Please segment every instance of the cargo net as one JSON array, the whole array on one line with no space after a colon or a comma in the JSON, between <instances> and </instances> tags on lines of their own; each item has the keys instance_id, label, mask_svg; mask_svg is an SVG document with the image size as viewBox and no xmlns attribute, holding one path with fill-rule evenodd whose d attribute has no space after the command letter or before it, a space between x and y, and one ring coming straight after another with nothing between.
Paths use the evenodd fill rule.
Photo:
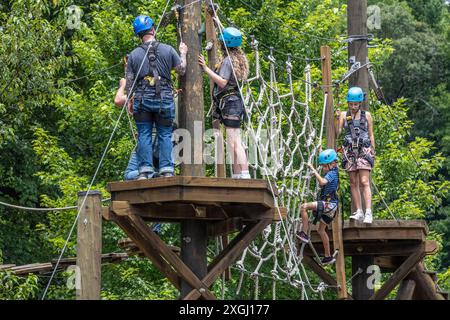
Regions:
<instances>
[{"instance_id":1,"label":"cargo net","mask_svg":"<svg viewBox=\"0 0 450 320\"><path fill-rule=\"evenodd\" d=\"M301 227L300 204L313 199L317 190L307 163L313 163L322 145L326 95L323 100L324 104L314 108L313 91L318 87L311 82L311 65L307 63L303 73L304 79L293 81L293 66L289 58L286 63L284 74L286 75L284 84L277 79L277 63L272 53L262 62L257 41L253 39L252 43L255 65L251 72L251 76L241 85L241 93L246 107L247 117L243 139L248 155L251 172L254 178L268 179L281 221L268 226L259 237L246 248L240 258L232 268L241 272L236 292L240 296L243 285L254 286L254 299L259 299L261 290L266 293L271 285L272 299L277 299L277 284L281 282L289 285L293 290L297 290L301 299L323 298L323 291L330 287L322 282L312 284L309 275L302 262L304 245L297 249L295 232ZM281 208L287 208L287 218L281 219ZM313 252L318 259L315 249L310 245Z\"/></svg>"}]
</instances>

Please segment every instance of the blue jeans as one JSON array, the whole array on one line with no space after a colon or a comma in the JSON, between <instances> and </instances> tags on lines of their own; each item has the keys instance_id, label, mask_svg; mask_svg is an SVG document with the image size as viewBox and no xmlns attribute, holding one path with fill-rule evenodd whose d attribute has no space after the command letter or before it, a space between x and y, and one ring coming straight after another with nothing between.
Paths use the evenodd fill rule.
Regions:
<instances>
[{"instance_id":1,"label":"blue jeans","mask_svg":"<svg viewBox=\"0 0 450 320\"><path fill-rule=\"evenodd\" d=\"M172 157L172 151L173 147L172 140L172 133L173 129L172 125L168 125L154 121L148 121L136 120L136 124L138 132L137 156L139 164L139 173L150 173L155 172L153 161L152 131L154 126L156 126L159 149L159 173L174 173L174 165ZM167 120L174 120L175 112L175 107L171 91L169 90L162 90L162 105L159 97L154 94L145 95L140 99L135 99L133 108L135 118L137 113L142 112L148 112L156 114L160 113L161 118Z\"/></svg>"},{"instance_id":2,"label":"blue jeans","mask_svg":"<svg viewBox=\"0 0 450 320\"><path fill-rule=\"evenodd\" d=\"M138 174L139 176L138 165L139 165L137 155L135 150L133 150L131 154L129 162L127 167L125 171L124 178L126 180L133 180L137 179ZM159 223L154 223L152 226L152 230L157 233L161 235L162 227L162 223L157 222Z\"/></svg>"},{"instance_id":3,"label":"blue jeans","mask_svg":"<svg viewBox=\"0 0 450 320\"><path fill-rule=\"evenodd\" d=\"M139 174L138 168L139 170L139 164L136 152L133 150L130 157L127 168L126 169L124 175L124 180L135 180Z\"/></svg>"}]
</instances>

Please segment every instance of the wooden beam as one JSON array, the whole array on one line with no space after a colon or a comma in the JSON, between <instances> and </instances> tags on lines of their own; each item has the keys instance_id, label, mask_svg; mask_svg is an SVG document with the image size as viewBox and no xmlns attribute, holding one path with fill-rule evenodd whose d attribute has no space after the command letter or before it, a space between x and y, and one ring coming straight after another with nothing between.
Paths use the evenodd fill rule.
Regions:
<instances>
[{"instance_id":1,"label":"wooden beam","mask_svg":"<svg viewBox=\"0 0 450 320\"><path fill-rule=\"evenodd\" d=\"M368 278L372 275L367 272L369 266L374 265L374 256L352 256L352 276L353 274L352 283L352 293L353 297L357 300L368 300L373 294L374 290L368 286ZM358 270L361 273L357 274Z\"/></svg>"},{"instance_id":2,"label":"wooden beam","mask_svg":"<svg viewBox=\"0 0 450 320\"><path fill-rule=\"evenodd\" d=\"M413 295L416 284L414 280L403 279L401 282L397 293L396 300L412 300Z\"/></svg>"},{"instance_id":3,"label":"wooden beam","mask_svg":"<svg viewBox=\"0 0 450 320\"><path fill-rule=\"evenodd\" d=\"M176 254L171 251L169 247L145 224L141 217L134 215L125 217L135 229L144 239L151 246L164 258L183 280L200 293L205 299L214 300L217 298L209 291L208 286L206 286Z\"/></svg>"},{"instance_id":4,"label":"wooden beam","mask_svg":"<svg viewBox=\"0 0 450 320\"><path fill-rule=\"evenodd\" d=\"M416 285L416 291L420 292L420 296L422 300L444 300L444 298L441 294L437 293L437 288L435 283L432 279L428 273L427 275L424 267L423 263L419 263L412 271L409 276L413 280L415 281Z\"/></svg>"},{"instance_id":5,"label":"wooden beam","mask_svg":"<svg viewBox=\"0 0 450 320\"><path fill-rule=\"evenodd\" d=\"M347 21L348 35L349 37L354 36L367 36L367 0L348 0L347 9ZM367 45L368 43L367 39L356 39L348 43L348 47L349 67L351 67L350 59L354 56L354 62L359 62L362 66L368 61L368 49ZM352 74L349 79L349 87L358 86L362 88L364 92L368 93L369 81L367 67L364 67ZM363 110L368 110L368 104L366 100L363 104Z\"/></svg>"},{"instance_id":6,"label":"wooden beam","mask_svg":"<svg viewBox=\"0 0 450 320\"><path fill-rule=\"evenodd\" d=\"M326 111L325 115L326 123L326 134L327 148L336 149L334 121L335 119L333 101L332 79L331 68L331 54L330 47L322 45L320 49L322 61L322 73L324 89L324 92L326 96ZM347 297L346 279L345 272L345 264L344 249L342 235L342 221L341 219L342 215L339 207L338 211L332 223L332 236L334 249L340 251L336 259L336 280L339 285L338 296L339 299L346 299Z\"/></svg>"},{"instance_id":7,"label":"wooden beam","mask_svg":"<svg viewBox=\"0 0 450 320\"><path fill-rule=\"evenodd\" d=\"M80 270L81 288L76 290L76 300L100 300L101 276L101 263L102 241L102 216L101 191L91 191L89 192L78 192L78 207L79 213L77 235L77 261L76 263Z\"/></svg>"},{"instance_id":8,"label":"wooden beam","mask_svg":"<svg viewBox=\"0 0 450 320\"><path fill-rule=\"evenodd\" d=\"M126 217L116 217L114 220L119 226L137 246L161 273L165 275L174 286L179 290L181 289L180 279L176 273L173 269L160 255L151 244L152 243L147 241L136 229L130 222Z\"/></svg>"},{"instance_id":9,"label":"wooden beam","mask_svg":"<svg viewBox=\"0 0 450 320\"><path fill-rule=\"evenodd\" d=\"M156 221L162 221L177 222L183 220L222 220L235 217L244 219L242 221L254 221L262 219L272 219L278 222L279 218L278 209L274 208L268 209L262 206L256 204L242 205L209 205L201 206L183 203L176 203L158 204L160 203L137 205L133 205L126 201L112 201L111 206L111 210L118 216L125 216L133 214L139 215L147 220ZM287 211L283 208L280 208L283 218L285 217Z\"/></svg>"},{"instance_id":10,"label":"wooden beam","mask_svg":"<svg viewBox=\"0 0 450 320\"><path fill-rule=\"evenodd\" d=\"M371 225L355 224L345 221L343 231L343 241L356 241L360 242L366 240L405 240L422 242L426 240L426 236L428 230L424 221L402 221L402 223L398 223L395 221L379 221L375 220ZM311 234L311 241L314 243L321 243L321 239L313 227ZM329 235L331 235L331 231L327 231Z\"/></svg>"},{"instance_id":11,"label":"wooden beam","mask_svg":"<svg viewBox=\"0 0 450 320\"><path fill-rule=\"evenodd\" d=\"M377 292L370 297L370 300L382 300L386 298L388 294L392 291L399 282L404 279L413 268L422 260L425 255L425 245L421 245L419 249L405 260L405 261L394 273L382 286Z\"/></svg>"},{"instance_id":12,"label":"wooden beam","mask_svg":"<svg viewBox=\"0 0 450 320\"><path fill-rule=\"evenodd\" d=\"M356 242L344 241L345 256L368 256L372 255L377 256L394 256L407 257L416 251L422 244L421 242L415 241L396 240L384 241L365 241L361 240L361 242ZM437 247L437 243L433 240L427 240L425 243L425 254L430 255L435 254ZM314 247L319 254L323 254L323 247L322 243L314 243ZM313 254L307 246L304 252L305 255L312 256Z\"/></svg>"},{"instance_id":13,"label":"wooden beam","mask_svg":"<svg viewBox=\"0 0 450 320\"><path fill-rule=\"evenodd\" d=\"M249 189L232 187L228 189L212 187L194 187L173 186L154 189L135 190L123 191L114 193L115 200L127 201L131 204L164 203L171 202L181 202L197 204L233 203L238 204L259 204L269 209L275 207L274 200L270 191L259 189Z\"/></svg>"},{"instance_id":14,"label":"wooden beam","mask_svg":"<svg viewBox=\"0 0 450 320\"><path fill-rule=\"evenodd\" d=\"M307 256L303 256L303 263L305 264L323 280L325 284L326 284L333 287L331 288L337 291L338 291L337 285L338 287L338 285L335 279L320 265L311 257ZM349 299L353 299L352 298L347 292L347 296Z\"/></svg>"},{"instance_id":15,"label":"wooden beam","mask_svg":"<svg viewBox=\"0 0 450 320\"><path fill-rule=\"evenodd\" d=\"M224 270L230 266L239 256L243 251L266 226L271 223L271 220L262 220L253 225L247 225L243 231L231 241L229 245L220 253L208 267L208 273L205 278L202 279L202 282L209 287L211 286ZM193 290L183 298L186 300L194 300L199 298L199 290Z\"/></svg>"},{"instance_id":16,"label":"wooden beam","mask_svg":"<svg viewBox=\"0 0 450 320\"><path fill-rule=\"evenodd\" d=\"M268 181L263 179L234 179L207 177L179 176L162 179L139 180L112 182L108 183L107 190L111 193L116 192L138 190L156 189L160 188L177 186L194 187L232 189L236 188L239 189L260 189L267 190L270 194L271 190ZM276 188L273 189L276 193Z\"/></svg>"}]
</instances>

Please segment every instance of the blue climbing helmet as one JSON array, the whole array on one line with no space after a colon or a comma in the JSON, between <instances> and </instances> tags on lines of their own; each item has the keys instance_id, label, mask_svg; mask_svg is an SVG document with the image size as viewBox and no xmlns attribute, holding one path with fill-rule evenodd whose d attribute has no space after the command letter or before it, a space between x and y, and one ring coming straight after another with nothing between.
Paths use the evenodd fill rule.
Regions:
<instances>
[{"instance_id":1,"label":"blue climbing helmet","mask_svg":"<svg viewBox=\"0 0 450 320\"><path fill-rule=\"evenodd\" d=\"M139 15L134 19L133 26L134 31L135 35L137 35L144 31L150 30L154 25L154 21L149 17L145 15Z\"/></svg>"},{"instance_id":2,"label":"blue climbing helmet","mask_svg":"<svg viewBox=\"0 0 450 320\"><path fill-rule=\"evenodd\" d=\"M218 39L223 42L227 48L232 48L239 47L242 43L242 33L237 29L233 27L229 27L224 29L222 33L219 37Z\"/></svg>"},{"instance_id":3,"label":"blue climbing helmet","mask_svg":"<svg viewBox=\"0 0 450 320\"><path fill-rule=\"evenodd\" d=\"M347 97L347 101L350 102L363 102L364 100L364 94L363 90L359 87L351 87L348 92Z\"/></svg>"},{"instance_id":4,"label":"blue climbing helmet","mask_svg":"<svg viewBox=\"0 0 450 320\"><path fill-rule=\"evenodd\" d=\"M332 162L337 160L338 158L336 151L333 149L326 149L319 154L318 161L319 164L327 164L332 163Z\"/></svg>"}]
</instances>

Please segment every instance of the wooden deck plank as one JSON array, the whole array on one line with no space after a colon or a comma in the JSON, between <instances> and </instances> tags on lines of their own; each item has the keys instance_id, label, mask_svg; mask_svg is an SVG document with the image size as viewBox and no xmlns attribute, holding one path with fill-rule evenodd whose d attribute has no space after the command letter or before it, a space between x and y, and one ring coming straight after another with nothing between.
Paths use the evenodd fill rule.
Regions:
<instances>
[{"instance_id":1,"label":"wooden deck plank","mask_svg":"<svg viewBox=\"0 0 450 320\"><path fill-rule=\"evenodd\" d=\"M110 192L125 191L132 190L161 188L171 186L184 186L213 188L230 188L253 189L264 189L270 191L270 187L267 181L262 179L240 179L220 178L200 177L176 176L175 177L146 180L142 180L111 182L108 184L107 189ZM274 190L276 193L276 188Z\"/></svg>"},{"instance_id":2,"label":"wooden deck plank","mask_svg":"<svg viewBox=\"0 0 450 320\"><path fill-rule=\"evenodd\" d=\"M346 256L370 255L381 256L407 256L415 252L420 245L425 244L425 252L427 256L435 253L437 249L437 243L431 239L424 242L407 240L373 241L367 241L363 239L359 242L344 242L344 251ZM323 247L321 242L319 243L314 243L314 247L319 254L323 254ZM313 254L309 248L307 247L304 252L305 255L312 256Z\"/></svg>"},{"instance_id":3,"label":"wooden deck plank","mask_svg":"<svg viewBox=\"0 0 450 320\"><path fill-rule=\"evenodd\" d=\"M240 205L226 205L222 206L212 205L200 206L184 203L149 204L133 205L125 201L112 201L111 206L111 210L118 216L125 216L135 214L140 216L149 221L159 221L176 222L187 219L210 220L216 221L225 220L229 218L241 218L245 221L255 221L263 219L271 219L275 221L279 221L279 216L277 208L268 209L258 204ZM279 208L283 218L287 213L284 208Z\"/></svg>"},{"instance_id":4,"label":"wooden deck plank","mask_svg":"<svg viewBox=\"0 0 450 320\"><path fill-rule=\"evenodd\" d=\"M427 231L428 231L425 221L419 220L401 221L387 220L375 220L370 226L362 223L356 223L348 221L345 221L343 229L343 241L356 241L360 242L366 240L409 240L422 242L426 240ZM311 234L311 241L314 243L321 243L320 237L313 227ZM328 230L329 237L333 231Z\"/></svg>"}]
</instances>

